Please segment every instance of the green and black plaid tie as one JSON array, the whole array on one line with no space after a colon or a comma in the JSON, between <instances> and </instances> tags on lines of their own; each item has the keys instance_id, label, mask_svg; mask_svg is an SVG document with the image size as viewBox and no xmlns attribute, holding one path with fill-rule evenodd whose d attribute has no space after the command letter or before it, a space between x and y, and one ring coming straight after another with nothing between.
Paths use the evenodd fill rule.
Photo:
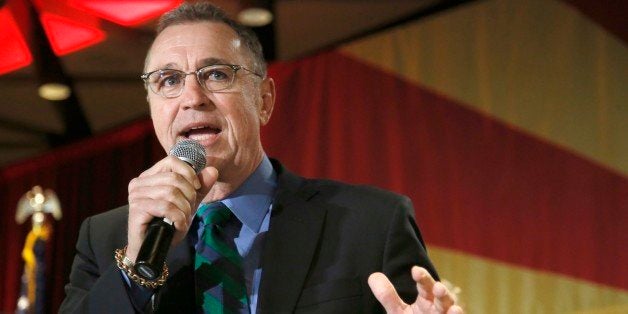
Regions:
<instances>
[{"instance_id":1,"label":"green and black plaid tie","mask_svg":"<svg viewBox=\"0 0 628 314\"><path fill-rule=\"evenodd\" d=\"M203 312L208 313L249 313L247 292L242 271L242 259L235 246L233 240L238 233L242 224L221 201L201 206L196 214L201 220L203 230L196 246L195 265L196 299Z\"/></svg>"}]
</instances>

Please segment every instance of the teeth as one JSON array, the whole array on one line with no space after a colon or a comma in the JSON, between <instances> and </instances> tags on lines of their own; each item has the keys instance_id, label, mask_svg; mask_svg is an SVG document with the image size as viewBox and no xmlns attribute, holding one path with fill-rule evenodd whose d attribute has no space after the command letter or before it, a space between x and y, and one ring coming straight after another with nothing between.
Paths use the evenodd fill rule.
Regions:
<instances>
[{"instance_id":1,"label":"teeth","mask_svg":"<svg viewBox=\"0 0 628 314\"><path fill-rule=\"evenodd\" d=\"M184 136L188 138L190 137L190 133L191 131L201 129L206 128L206 126L196 126L198 127L193 127L184 132Z\"/></svg>"},{"instance_id":2,"label":"teeth","mask_svg":"<svg viewBox=\"0 0 628 314\"><path fill-rule=\"evenodd\" d=\"M212 135L210 134L195 134L193 135L188 137L188 138L200 141L205 140L211 138Z\"/></svg>"},{"instance_id":3,"label":"teeth","mask_svg":"<svg viewBox=\"0 0 628 314\"><path fill-rule=\"evenodd\" d=\"M188 130L183 132L183 135L187 138L193 139L201 141L209 138L216 135L218 133L220 133L220 129L209 126L204 126L191 127ZM198 131L200 132L195 132Z\"/></svg>"}]
</instances>

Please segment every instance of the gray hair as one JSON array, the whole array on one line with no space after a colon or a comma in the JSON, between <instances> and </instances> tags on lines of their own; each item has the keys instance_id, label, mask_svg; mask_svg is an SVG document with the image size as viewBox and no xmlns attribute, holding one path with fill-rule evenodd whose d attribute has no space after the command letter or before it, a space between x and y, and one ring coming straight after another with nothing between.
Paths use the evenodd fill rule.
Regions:
<instances>
[{"instance_id":1,"label":"gray hair","mask_svg":"<svg viewBox=\"0 0 628 314\"><path fill-rule=\"evenodd\" d=\"M225 24L235 31L238 37L248 49L253 57L253 70L265 78L267 73L266 63L263 54L262 46L259 40L253 31L230 18L227 15L222 9L208 2L202 2L184 3L161 16L156 29L156 36L169 26L183 24L191 22L216 22ZM148 55L145 61L148 62Z\"/></svg>"}]
</instances>

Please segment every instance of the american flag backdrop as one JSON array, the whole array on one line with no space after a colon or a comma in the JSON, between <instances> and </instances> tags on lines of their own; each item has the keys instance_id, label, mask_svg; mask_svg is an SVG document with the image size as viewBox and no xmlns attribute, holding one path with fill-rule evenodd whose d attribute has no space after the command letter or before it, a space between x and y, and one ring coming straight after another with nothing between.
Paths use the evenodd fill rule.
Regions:
<instances>
[{"instance_id":1,"label":"american flag backdrop","mask_svg":"<svg viewBox=\"0 0 628 314\"><path fill-rule=\"evenodd\" d=\"M461 288L460 297L469 313L628 313L628 87L628 55L625 16L622 30L613 22L620 11L598 10L605 2L538 0L526 1L489 0L472 2L354 41L326 54L288 64L271 67L279 85L278 105L265 139L269 151L303 174L376 184L409 195L415 204L417 220L427 242L428 250L442 276ZM288 134L296 140L290 144L306 146L297 155L285 137L274 139L273 134ZM298 80L307 81L309 91L298 86Z\"/></svg>"},{"instance_id":2,"label":"american flag backdrop","mask_svg":"<svg viewBox=\"0 0 628 314\"><path fill-rule=\"evenodd\" d=\"M461 286L463 299L471 313L628 313L628 151L628 49L626 45L628 24L623 14L623 29L611 23L614 12L595 14L595 1L567 1L545 0L521 1L492 0L476 2L346 45L339 52L401 79L406 84L415 86L422 93L434 93L445 99L439 118L445 120L441 137L432 139L450 146L459 156L443 162L443 176L451 176L443 196L450 195L450 200L432 204L422 202L419 195L415 201L426 206L416 216L428 220L420 226L426 230L431 252L444 277ZM455 218L454 230L436 223L443 215ZM434 106L438 104L408 103L403 106ZM449 132L446 128L464 128L458 132Z\"/></svg>"}]
</instances>

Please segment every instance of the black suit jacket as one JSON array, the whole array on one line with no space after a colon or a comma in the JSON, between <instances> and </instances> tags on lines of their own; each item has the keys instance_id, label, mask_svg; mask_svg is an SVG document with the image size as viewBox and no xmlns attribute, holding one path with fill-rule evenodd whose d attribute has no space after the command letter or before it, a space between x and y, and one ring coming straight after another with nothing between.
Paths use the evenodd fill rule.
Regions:
<instances>
[{"instance_id":1,"label":"black suit jacket","mask_svg":"<svg viewBox=\"0 0 628 314\"><path fill-rule=\"evenodd\" d=\"M421 236L414 219L412 206L408 198L372 187L350 185L328 180L312 180L293 175L274 160L273 165L278 174L279 183L262 255L262 274L257 313L378 313L384 311L368 288L367 277L378 270L387 275L405 300L411 302L416 298L416 287L409 273L412 265L420 265L428 269L437 279L437 274L427 256ZM128 208L126 206L86 219L82 225L77 243L77 250L64 300L59 312L98 313L131 313L139 311L139 307L134 305L127 286L114 262L114 250L126 245ZM157 293L154 302L155 312L172 313L194 313L193 249L184 241L170 251L167 263L171 273L166 283Z\"/></svg>"}]
</instances>

